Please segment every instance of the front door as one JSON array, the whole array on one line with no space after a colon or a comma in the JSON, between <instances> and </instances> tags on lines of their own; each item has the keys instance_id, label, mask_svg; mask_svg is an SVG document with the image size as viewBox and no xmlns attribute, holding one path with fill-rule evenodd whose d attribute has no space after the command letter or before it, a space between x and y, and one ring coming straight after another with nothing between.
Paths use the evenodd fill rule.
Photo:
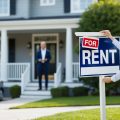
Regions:
<instances>
[{"instance_id":1,"label":"front door","mask_svg":"<svg viewBox=\"0 0 120 120\"><path fill-rule=\"evenodd\" d=\"M56 71L56 43L47 43L47 49L50 50L51 55L51 59L49 67L49 79L51 79L52 78L53 80L53 76ZM36 57L38 50L39 52L40 47L40 43L35 43L34 46L34 52L35 56L34 57L35 62L34 65L35 63L34 67L35 65L34 74L34 78L37 79L37 62Z\"/></svg>"}]
</instances>

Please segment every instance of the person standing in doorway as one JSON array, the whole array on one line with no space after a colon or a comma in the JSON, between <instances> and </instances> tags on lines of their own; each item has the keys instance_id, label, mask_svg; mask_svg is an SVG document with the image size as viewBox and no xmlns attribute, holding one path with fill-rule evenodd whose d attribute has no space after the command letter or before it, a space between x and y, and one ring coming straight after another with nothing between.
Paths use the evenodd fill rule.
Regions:
<instances>
[{"instance_id":1,"label":"person standing in doorway","mask_svg":"<svg viewBox=\"0 0 120 120\"><path fill-rule=\"evenodd\" d=\"M40 45L40 49L37 54L37 63L38 61L37 68L37 72L39 80L39 89L37 90L42 90L42 76L44 73L45 77L45 88L47 91L48 87L48 79L49 65L51 59L51 55L49 50L48 50L46 46L46 42L44 41L42 41Z\"/></svg>"},{"instance_id":2,"label":"person standing in doorway","mask_svg":"<svg viewBox=\"0 0 120 120\"><path fill-rule=\"evenodd\" d=\"M113 41L112 42L120 51L120 42L118 41L114 38L109 30L104 30L99 32L103 33L102 34L109 38L111 38L109 39ZM117 73L111 77L104 77L103 80L105 83L109 83L118 81L119 79L120 81L120 71L117 72L119 73Z\"/></svg>"}]
</instances>

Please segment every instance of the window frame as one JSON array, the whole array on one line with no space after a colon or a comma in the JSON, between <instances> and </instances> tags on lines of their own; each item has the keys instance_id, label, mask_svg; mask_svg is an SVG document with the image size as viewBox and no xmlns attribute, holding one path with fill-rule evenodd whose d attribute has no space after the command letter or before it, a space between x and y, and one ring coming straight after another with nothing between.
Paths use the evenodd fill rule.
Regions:
<instances>
[{"instance_id":1,"label":"window frame","mask_svg":"<svg viewBox=\"0 0 120 120\"><path fill-rule=\"evenodd\" d=\"M10 16L10 0L7 0L8 4L7 5L7 9L8 7L7 13L0 13L0 17L4 16L2 17L6 16Z\"/></svg>"},{"instance_id":2,"label":"window frame","mask_svg":"<svg viewBox=\"0 0 120 120\"><path fill-rule=\"evenodd\" d=\"M44 4L43 0L40 0L40 6L54 6L56 2L56 0L53 0L53 3L50 3L50 0L47 0L46 4L45 2Z\"/></svg>"},{"instance_id":3,"label":"window frame","mask_svg":"<svg viewBox=\"0 0 120 120\"><path fill-rule=\"evenodd\" d=\"M70 1L71 3L70 9L71 13L82 13L86 10L78 9L80 10L74 10L74 9L73 5L75 1L73 0ZM98 2L98 0L92 0L92 4L96 2ZM79 0L79 1L80 1L81 0Z\"/></svg>"}]
</instances>

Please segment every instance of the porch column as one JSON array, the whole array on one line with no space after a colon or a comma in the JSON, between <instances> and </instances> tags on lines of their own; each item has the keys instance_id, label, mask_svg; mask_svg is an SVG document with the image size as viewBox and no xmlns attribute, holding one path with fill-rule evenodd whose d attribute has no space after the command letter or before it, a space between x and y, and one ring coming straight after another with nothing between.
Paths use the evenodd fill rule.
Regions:
<instances>
[{"instance_id":1,"label":"porch column","mask_svg":"<svg viewBox=\"0 0 120 120\"><path fill-rule=\"evenodd\" d=\"M8 41L7 34L7 30L3 29L2 31L1 29L1 81L7 81L7 70L8 56Z\"/></svg>"},{"instance_id":2,"label":"porch column","mask_svg":"<svg viewBox=\"0 0 120 120\"><path fill-rule=\"evenodd\" d=\"M72 51L72 28L67 28L66 31L66 73L65 71L66 75L66 79L65 82L69 82L69 83L73 82L73 71L72 64L73 60Z\"/></svg>"}]
</instances>

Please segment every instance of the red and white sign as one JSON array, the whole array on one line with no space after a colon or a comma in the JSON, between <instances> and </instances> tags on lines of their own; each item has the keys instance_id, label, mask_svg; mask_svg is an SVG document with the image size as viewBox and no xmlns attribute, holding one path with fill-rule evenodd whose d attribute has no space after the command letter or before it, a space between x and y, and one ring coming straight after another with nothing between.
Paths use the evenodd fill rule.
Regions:
<instances>
[{"instance_id":1,"label":"red and white sign","mask_svg":"<svg viewBox=\"0 0 120 120\"><path fill-rule=\"evenodd\" d=\"M86 48L97 49L98 49L99 45L99 39L98 38L94 38L84 37L82 43L82 47Z\"/></svg>"}]
</instances>

